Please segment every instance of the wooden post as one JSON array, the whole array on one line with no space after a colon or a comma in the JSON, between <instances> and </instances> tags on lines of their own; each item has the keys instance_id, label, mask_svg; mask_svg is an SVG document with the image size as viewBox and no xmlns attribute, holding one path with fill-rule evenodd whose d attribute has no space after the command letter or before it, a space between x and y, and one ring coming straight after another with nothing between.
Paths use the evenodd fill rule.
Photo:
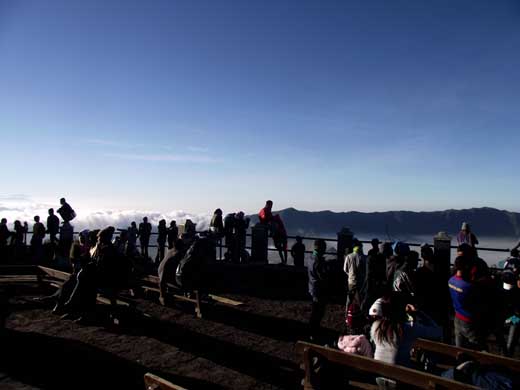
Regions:
<instances>
[{"instance_id":1,"label":"wooden post","mask_svg":"<svg viewBox=\"0 0 520 390\"><path fill-rule=\"evenodd\" d=\"M251 243L251 259L253 262L268 263L268 229L266 225L258 223L251 229L252 234Z\"/></svg>"},{"instance_id":2,"label":"wooden post","mask_svg":"<svg viewBox=\"0 0 520 390\"><path fill-rule=\"evenodd\" d=\"M337 233L337 237L338 241L337 246L337 260L343 263L345 255L352 251L352 246L354 233L350 231L350 229L344 227L341 231Z\"/></svg>"},{"instance_id":3,"label":"wooden post","mask_svg":"<svg viewBox=\"0 0 520 390\"><path fill-rule=\"evenodd\" d=\"M438 287L437 291L442 292L438 299L443 301L442 307L446 308L445 313L442 314L441 326L443 327L443 341L446 343L451 344L452 338L452 328L453 324L450 320L451 307L451 303L447 284L451 274L451 237L445 232L439 232L433 239L434 245L435 272L441 276L438 280L442 281L444 285Z\"/></svg>"}]
</instances>

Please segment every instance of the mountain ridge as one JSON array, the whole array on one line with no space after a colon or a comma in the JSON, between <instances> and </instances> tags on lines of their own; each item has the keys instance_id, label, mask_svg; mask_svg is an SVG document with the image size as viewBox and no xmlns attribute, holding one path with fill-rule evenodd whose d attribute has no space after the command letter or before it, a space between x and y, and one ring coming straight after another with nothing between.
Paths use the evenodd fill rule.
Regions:
<instances>
[{"instance_id":1,"label":"mountain ridge","mask_svg":"<svg viewBox=\"0 0 520 390\"><path fill-rule=\"evenodd\" d=\"M281 215L289 234L334 233L346 226L356 234L433 235L440 231L445 231L452 235L458 232L463 222L468 222L477 236L502 237L516 237L520 235L520 213L488 207L461 209L451 209L440 211L413 211L401 210L393 211L361 212L357 211L335 212L330 210L314 211L298 210L292 207L273 212ZM256 215L252 217L252 222L256 223L258 219Z\"/></svg>"}]
</instances>

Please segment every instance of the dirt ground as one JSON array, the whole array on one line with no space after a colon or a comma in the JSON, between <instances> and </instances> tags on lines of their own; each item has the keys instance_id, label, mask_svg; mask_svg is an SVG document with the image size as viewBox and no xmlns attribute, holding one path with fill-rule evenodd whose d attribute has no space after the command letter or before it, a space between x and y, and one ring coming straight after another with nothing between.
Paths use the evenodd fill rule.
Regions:
<instances>
[{"instance_id":1,"label":"dirt ground","mask_svg":"<svg viewBox=\"0 0 520 390\"><path fill-rule=\"evenodd\" d=\"M195 318L191 306L162 307L150 297L136 299L137 309L120 312L120 325L112 326L102 319L93 324L83 325L59 318L51 313L50 307L33 299L46 293L29 287L11 299L11 314L7 321L7 331L3 337L0 367L0 388L19 389L144 389L142 376L149 371L188 389L300 389L303 376L294 348L296 342L307 337L307 323L310 313L310 302L303 300L274 300L243 295L224 294L245 304L233 307L218 304L203 306L203 319ZM323 322L325 338L333 339L342 329L344 307L338 304L329 306Z\"/></svg>"}]
</instances>

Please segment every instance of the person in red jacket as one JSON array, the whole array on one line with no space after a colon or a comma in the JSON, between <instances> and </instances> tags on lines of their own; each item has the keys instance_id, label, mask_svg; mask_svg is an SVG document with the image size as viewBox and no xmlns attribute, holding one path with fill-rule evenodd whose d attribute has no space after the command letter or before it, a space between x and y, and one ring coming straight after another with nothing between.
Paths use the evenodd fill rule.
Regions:
<instances>
[{"instance_id":1,"label":"person in red jacket","mask_svg":"<svg viewBox=\"0 0 520 390\"><path fill-rule=\"evenodd\" d=\"M265 224L269 224L272 220L273 219L272 210L273 203L271 200L267 200L269 201L266 201L265 207L261 209L258 215L259 217L260 223Z\"/></svg>"}]
</instances>

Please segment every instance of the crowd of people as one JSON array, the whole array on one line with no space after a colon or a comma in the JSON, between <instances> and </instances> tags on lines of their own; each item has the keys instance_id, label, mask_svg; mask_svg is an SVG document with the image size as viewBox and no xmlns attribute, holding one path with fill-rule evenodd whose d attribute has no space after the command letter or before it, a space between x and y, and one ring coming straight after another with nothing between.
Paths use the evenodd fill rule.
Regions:
<instances>
[{"instance_id":1,"label":"crowd of people","mask_svg":"<svg viewBox=\"0 0 520 390\"><path fill-rule=\"evenodd\" d=\"M338 268L337 259L326 259L327 246L324 240L315 240L310 263L305 264L306 249L300 236L290 250L295 266L300 267L307 265L308 291L312 299L309 327L311 340L320 340L320 324L330 300L332 281L342 280L337 275L343 275L343 289L346 293L344 333L337 342L338 348L395 364L410 366L410 350L416 338L451 339L447 329L454 329L455 345L485 351L488 337L493 334L502 353L512 357L520 337L520 259L518 245L512 249L499 278L493 276L484 260L477 255L478 238L465 222L457 236L458 247L452 276L444 274L431 245L423 244L418 253L403 242L381 242L374 238L366 255L362 243L354 238L344 255L344 262ZM140 224L133 222L125 229L105 228L101 230L82 230L75 241L71 222L77 215L63 197L57 210L49 209L46 227L35 215L29 252L36 265L47 255L43 242L47 234L53 257L67 257L72 271L69 279L53 297L56 301L54 311L67 317L80 318L93 311L97 292L103 291L112 298L121 286L131 287L131 274L153 265L158 271L161 303L166 304L168 283L181 285L187 281L179 270L191 268L187 264L195 258L215 259L216 248L224 239L226 249L224 260L233 263L246 263L250 257L246 247L246 235L251 220L241 211L224 215L221 209L215 210L208 231L197 235L196 225L189 218L180 230L175 221L159 220L157 228L157 254L153 263L148 252L153 226L145 216ZM273 202L269 200L258 214L259 224L270 236L283 264L288 264L287 232L280 216L273 213ZM15 221L13 230L9 231L6 220L2 219L0 226L0 251L3 256L9 251L16 257L25 246L28 224Z\"/></svg>"},{"instance_id":2,"label":"crowd of people","mask_svg":"<svg viewBox=\"0 0 520 390\"><path fill-rule=\"evenodd\" d=\"M478 240L468 224L464 223L458 235L457 255L452 274L443 273L439 258L429 244L423 244L418 252L411 250L408 244L401 242L381 242L376 239L372 240L370 249L365 256L362 243L355 239L345 253L343 267L345 288L348 292L345 309L344 333L337 341L337 347L342 350L366 356L389 363L411 366L410 355L414 341L419 337L451 343L453 335L457 346L478 350L489 350L488 341L493 334L499 351L506 356L513 356L520 337L520 261L518 249L514 248L505 262L504 269L499 275L493 275L484 260L479 257L477 248ZM311 340L320 340L320 325L330 298L330 281L338 271L335 259L326 260L326 242L318 239L314 244L312 260L308 267L308 289L312 299L311 315L309 322Z\"/></svg>"}]
</instances>

